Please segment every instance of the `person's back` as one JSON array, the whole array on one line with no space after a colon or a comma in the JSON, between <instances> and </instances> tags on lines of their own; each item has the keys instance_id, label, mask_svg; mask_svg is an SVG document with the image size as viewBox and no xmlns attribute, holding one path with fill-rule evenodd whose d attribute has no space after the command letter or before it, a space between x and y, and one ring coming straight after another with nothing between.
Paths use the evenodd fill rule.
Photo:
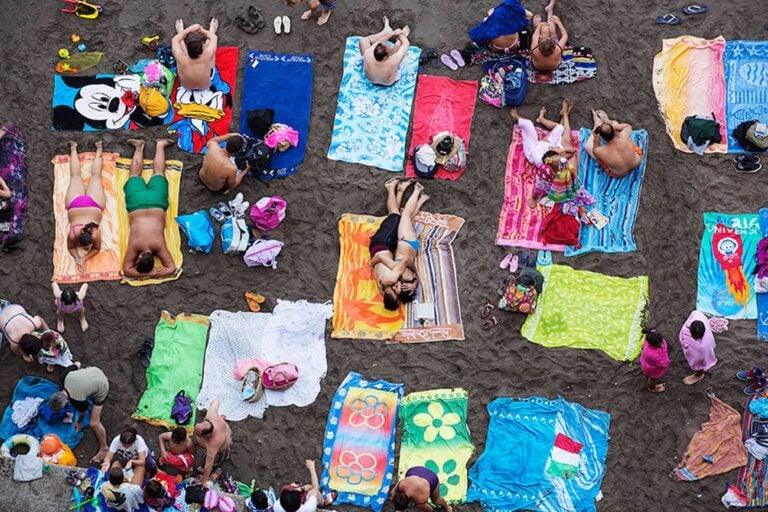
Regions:
<instances>
[{"instance_id":1,"label":"person's back","mask_svg":"<svg viewBox=\"0 0 768 512\"><path fill-rule=\"evenodd\" d=\"M229 152L214 141L207 142L207 151L203 158L202 166L199 173L199 177L205 186L212 191L217 192L227 188L231 179L237 175L238 170L235 164L231 161Z\"/></svg>"},{"instance_id":2,"label":"person's back","mask_svg":"<svg viewBox=\"0 0 768 512\"><path fill-rule=\"evenodd\" d=\"M164 239L165 219L165 211L158 208L145 209L137 210L129 214L130 228L129 240L128 245L137 247L141 251L149 251L155 253L160 250L160 246L165 247Z\"/></svg>"},{"instance_id":3,"label":"person's back","mask_svg":"<svg viewBox=\"0 0 768 512\"><path fill-rule=\"evenodd\" d=\"M138 510L144 501L143 494L143 490L141 486L124 482L123 470L118 467L112 467L108 473L108 481L103 483L100 488L100 492L104 497L106 504L109 509L118 510L124 512L132 512Z\"/></svg>"},{"instance_id":4,"label":"person's back","mask_svg":"<svg viewBox=\"0 0 768 512\"><path fill-rule=\"evenodd\" d=\"M207 89L211 87L211 81L215 64L215 57L218 43L216 32L219 22L215 18L211 20L209 31L196 24L184 29L182 20L177 20L176 25L177 33L172 42L172 52L177 63L177 72L181 86L190 90Z\"/></svg>"},{"instance_id":5,"label":"person's back","mask_svg":"<svg viewBox=\"0 0 768 512\"><path fill-rule=\"evenodd\" d=\"M530 55L531 63L534 69L540 72L548 72L553 71L558 68L562 59L562 48L550 39L543 41L536 47L532 50Z\"/></svg>"},{"instance_id":6,"label":"person's back","mask_svg":"<svg viewBox=\"0 0 768 512\"><path fill-rule=\"evenodd\" d=\"M399 67L401 60L391 58L385 55L380 61L375 54L375 48L371 48L364 56L364 68L365 74L369 81L377 85L385 86L389 86L393 84L397 81Z\"/></svg>"},{"instance_id":7,"label":"person's back","mask_svg":"<svg viewBox=\"0 0 768 512\"><path fill-rule=\"evenodd\" d=\"M642 152L640 148L634 144L631 138L632 128L627 125L618 131L615 131L615 135L603 145L594 147L594 155L606 169L612 177L618 178L625 176L638 167L642 161Z\"/></svg>"}]
</instances>

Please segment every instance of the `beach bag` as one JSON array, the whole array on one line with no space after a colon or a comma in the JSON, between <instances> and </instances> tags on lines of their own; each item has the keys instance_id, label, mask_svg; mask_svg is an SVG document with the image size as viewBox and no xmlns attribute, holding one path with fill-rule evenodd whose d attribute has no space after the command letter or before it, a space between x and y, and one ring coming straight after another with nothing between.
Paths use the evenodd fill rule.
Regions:
<instances>
[{"instance_id":1,"label":"beach bag","mask_svg":"<svg viewBox=\"0 0 768 512\"><path fill-rule=\"evenodd\" d=\"M191 398L187 396L184 390L180 390L175 397L170 416L178 425L185 425L191 420L192 412L192 402Z\"/></svg>"},{"instance_id":2,"label":"beach bag","mask_svg":"<svg viewBox=\"0 0 768 512\"><path fill-rule=\"evenodd\" d=\"M723 140L720 131L720 124L717 123L715 114L711 112L711 117L705 117L696 115L686 117L681 128L681 138L684 143L689 144L689 139L696 146L702 146L705 144L719 143Z\"/></svg>"},{"instance_id":3,"label":"beach bag","mask_svg":"<svg viewBox=\"0 0 768 512\"><path fill-rule=\"evenodd\" d=\"M743 149L749 152L757 152L762 150L751 142L748 138L747 133L750 128L759 121L752 119L754 120L745 121L741 123L734 129L732 134L734 139L736 140Z\"/></svg>"},{"instance_id":4,"label":"beach bag","mask_svg":"<svg viewBox=\"0 0 768 512\"><path fill-rule=\"evenodd\" d=\"M512 58L510 63L502 68L503 74L504 104L508 106L517 106L523 103L525 97L527 92L528 80L527 80L525 59L517 58Z\"/></svg>"},{"instance_id":5,"label":"beach bag","mask_svg":"<svg viewBox=\"0 0 768 512\"><path fill-rule=\"evenodd\" d=\"M463 140L459 139L460 144L458 149L456 153L443 164L443 168L448 172L458 172L462 171L466 169L467 163L467 155L465 145Z\"/></svg>"},{"instance_id":6,"label":"beach bag","mask_svg":"<svg viewBox=\"0 0 768 512\"><path fill-rule=\"evenodd\" d=\"M222 225L220 236L222 243L222 249L225 254L237 253L246 251L250 239L250 235L244 218L228 217Z\"/></svg>"},{"instance_id":7,"label":"beach bag","mask_svg":"<svg viewBox=\"0 0 768 512\"><path fill-rule=\"evenodd\" d=\"M261 238L256 240L246 252L244 256L244 261L248 267L262 266L276 268L277 264L276 259L285 244L279 240Z\"/></svg>"},{"instance_id":8,"label":"beach bag","mask_svg":"<svg viewBox=\"0 0 768 512\"><path fill-rule=\"evenodd\" d=\"M497 291L500 296L498 307L500 309L506 311L528 314L535 312L537 299L543 288L543 275L534 268L526 267L517 274L510 275L506 280L502 281Z\"/></svg>"},{"instance_id":9,"label":"beach bag","mask_svg":"<svg viewBox=\"0 0 768 512\"><path fill-rule=\"evenodd\" d=\"M207 489L203 486L199 484L195 484L189 485L186 488L185 500L187 504L203 504L206 497Z\"/></svg>"},{"instance_id":10,"label":"beach bag","mask_svg":"<svg viewBox=\"0 0 768 512\"><path fill-rule=\"evenodd\" d=\"M759 122L755 122L747 129L746 136L746 140L753 146L757 148L757 151L765 151L768 147L768 125Z\"/></svg>"},{"instance_id":11,"label":"beach bag","mask_svg":"<svg viewBox=\"0 0 768 512\"><path fill-rule=\"evenodd\" d=\"M286 390L293 386L299 377L298 368L294 363L282 362L268 367L263 371L262 376L263 385L266 389L278 391Z\"/></svg>"},{"instance_id":12,"label":"beach bag","mask_svg":"<svg viewBox=\"0 0 768 512\"><path fill-rule=\"evenodd\" d=\"M264 388L262 374L261 370L257 367L253 367L248 370L243 378L241 389L241 399L250 403L254 403L260 399L263 394Z\"/></svg>"},{"instance_id":13,"label":"beach bag","mask_svg":"<svg viewBox=\"0 0 768 512\"><path fill-rule=\"evenodd\" d=\"M554 207L544 220L544 225L542 233L542 239L545 244L555 244L576 246L579 242L579 238L580 222L572 215L563 213L560 207Z\"/></svg>"},{"instance_id":14,"label":"beach bag","mask_svg":"<svg viewBox=\"0 0 768 512\"><path fill-rule=\"evenodd\" d=\"M502 108L504 105L504 86L500 79L498 81L496 74L489 71L481 79L478 94L479 99L485 103L498 108Z\"/></svg>"},{"instance_id":15,"label":"beach bag","mask_svg":"<svg viewBox=\"0 0 768 512\"><path fill-rule=\"evenodd\" d=\"M246 112L248 128L258 137L264 138L269 130L273 123L275 113L273 109L259 109L255 110L251 110Z\"/></svg>"},{"instance_id":16,"label":"beach bag","mask_svg":"<svg viewBox=\"0 0 768 512\"><path fill-rule=\"evenodd\" d=\"M204 210L200 210L192 214L184 215L179 216L175 219L185 234L188 238L188 247L194 251L207 254L210 253L215 237L215 232L213 224L208 214Z\"/></svg>"},{"instance_id":17,"label":"beach bag","mask_svg":"<svg viewBox=\"0 0 768 512\"><path fill-rule=\"evenodd\" d=\"M259 231L269 231L276 228L286 217L287 202L281 196L273 196L262 198L252 205L250 212L250 217Z\"/></svg>"}]
</instances>

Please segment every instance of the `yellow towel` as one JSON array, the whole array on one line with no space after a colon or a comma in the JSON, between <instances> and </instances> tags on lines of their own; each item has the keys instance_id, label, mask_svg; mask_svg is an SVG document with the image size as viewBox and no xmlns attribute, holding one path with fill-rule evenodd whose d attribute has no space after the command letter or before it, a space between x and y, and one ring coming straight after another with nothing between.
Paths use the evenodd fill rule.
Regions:
<instances>
[{"instance_id":1,"label":"yellow towel","mask_svg":"<svg viewBox=\"0 0 768 512\"><path fill-rule=\"evenodd\" d=\"M67 248L67 233L70 228L65 203L65 199L70 180L70 155L57 155L52 161L54 169L53 209L55 217L55 240L53 254L54 273L53 280L59 283L77 283L104 280L116 280L121 278L121 263L118 228L119 228L117 195L115 184L115 167L118 154L104 152L102 158L102 179L106 200L105 208L100 226L102 237L102 246L101 251L86 262L83 273L78 269L73 258ZM86 188L90 180L91 167L95 153L81 153L80 157L82 174Z\"/></svg>"},{"instance_id":2,"label":"yellow towel","mask_svg":"<svg viewBox=\"0 0 768 512\"><path fill-rule=\"evenodd\" d=\"M165 175L169 184L169 207L166 212L165 227L165 237L166 243L178 270L174 275L165 278L143 279L123 278L122 282L134 286L142 286L152 284L157 284L178 279L182 272L183 254L181 248L181 240L179 227L175 219L178 213L180 183L183 166L182 162L175 160L167 160ZM118 158L116 167L115 184L117 191L118 210L120 230L120 262L122 262L126 252L130 230L129 216L126 208L123 187L130 176L131 159L125 158ZM146 182L153 174L153 160L144 160L142 176ZM157 258L155 264L160 264Z\"/></svg>"}]
</instances>

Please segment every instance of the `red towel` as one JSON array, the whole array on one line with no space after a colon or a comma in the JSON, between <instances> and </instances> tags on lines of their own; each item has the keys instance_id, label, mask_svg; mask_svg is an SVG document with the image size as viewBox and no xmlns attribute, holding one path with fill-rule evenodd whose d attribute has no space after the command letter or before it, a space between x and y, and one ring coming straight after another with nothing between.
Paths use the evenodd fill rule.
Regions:
<instances>
[{"instance_id":1,"label":"red towel","mask_svg":"<svg viewBox=\"0 0 768 512\"><path fill-rule=\"evenodd\" d=\"M406 175L411 178L416 176L413 165L412 159L415 148L419 145L431 143L431 137L442 131L451 131L464 141L468 156L470 152L469 142L471 126L477 95L478 85L476 81L456 81L449 78L420 74L418 78L412 136L406 164ZM447 172L440 165L435 177L450 180L457 180L465 171L453 172Z\"/></svg>"}]
</instances>

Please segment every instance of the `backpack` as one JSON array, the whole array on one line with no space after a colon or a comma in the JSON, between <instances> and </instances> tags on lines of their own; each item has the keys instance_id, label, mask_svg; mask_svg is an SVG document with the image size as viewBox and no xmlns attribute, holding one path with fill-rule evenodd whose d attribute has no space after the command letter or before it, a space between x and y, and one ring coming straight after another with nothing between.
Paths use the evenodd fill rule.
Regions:
<instances>
[{"instance_id":1,"label":"backpack","mask_svg":"<svg viewBox=\"0 0 768 512\"><path fill-rule=\"evenodd\" d=\"M527 78L525 61L519 58L513 58L508 65L503 68L503 84L505 104L508 106L517 106L522 104L527 92L528 81Z\"/></svg>"},{"instance_id":2,"label":"backpack","mask_svg":"<svg viewBox=\"0 0 768 512\"><path fill-rule=\"evenodd\" d=\"M723 140L720 131L720 125L716 120L715 114L711 112L711 117L704 117L696 115L686 117L681 128L681 138L684 143L689 144L689 138L694 146L702 146L705 144L719 143Z\"/></svg>"},{"instance_id":3,"label":"backpack","mask_svg":"<svg viewBox=\"0 0 768 512\"><path fill-rule=\"evenodd\" d=\"M768 125L759 122L755 122L746 130L746 138L749 143L756 148L757 151L765 151L768 147Z\"/></svg>"},{"instance_id":4,"label":"backpack","mask_svg":"<svg viewBox=\"0 0 768 512\"><path fill-rule=\"evenodd\" d=\"M264 197L252 205L250 212L250 217L259 231L269 231L276 228L284 219L286 215L287 203L281 196L273 196L271 197Z\"/></svg>"},{"instance_id":5,"label":"backpack","mask_svg":"<svg viewBox=\"0 0 768 512\"><path fill-rule=\"evenodd\" d=\"M187 396L184 390L180 390L175 397L170 416L178 425L185 425L191 420L192 414L192 402L191 398Z\"/></svg>"},{"instance_id":6,"label":"backpack","mask_svg":"<svg viewBox=\"0 0 768 512\"><path fill-rule=\"evenodd\" d=\"M498 307L501 310L526 314L535 313L537 299L542 290L543 284L543 275L534 268L526 267L516 274L512 274L502 281L497 291L500 296Z\"/></svg>"},{"instance_id":7,"label":"backpack","mask_svg":"<svg viewBox=\"0 0 768 512\"><path fill-rule=\"evenodd\" d=\"M286 390L293 386L299 377L298 368L294 363L282 362L265 368L262 374L263 385L267 389L279 391Z\"/></svg>"},{"instance_id":8,"label":"backpack","mask_svg":"<svg viewBox=\"0 0 768 512\"><path fill-rule=\"evenodd\" d=\"M528 84L524 57L515 56L485 63L486 73L480 81L479 98L486 103L499 108L506 106L516 106L522 103L527 92Z\"/></svg>"},{"instance_id":9,"label":"backpack","mask_svg":"<svg viewBox=\"0 0 768 512\"><path fill-rule=\"evenodd\" d=\"M256 240L246 252L243 259L248 267L262 266L276 268L277 264L276 259L285 244L280 241L272 239L261 238Z\"/></svg>"},{"instance_id":10,"label":"backpack","mask_svg":"<svg viewBox=\"0 0 768 512\"><path fill-rule=\"evenodd\" d=\"M245 143L242 150L234 156L234 162L239 171L244 171L247 166L250 172L262 174L270 168L272 156L274 151L265 143L263 139L243 136Z\"/></svg>"},{"instance_id":11,"label":"backpack","mask_svg":"<svg viewBox=\"0 0 768 512\"><path fill-rule=\"evenodd\" d=\"M752 152L762 151L763 150L756 146L747 138L747 133L750 127L757 123L757 120L752 119L741 123L733 130L732 135L733 137L745 151Z\"/></svg>"}]
</instances>

